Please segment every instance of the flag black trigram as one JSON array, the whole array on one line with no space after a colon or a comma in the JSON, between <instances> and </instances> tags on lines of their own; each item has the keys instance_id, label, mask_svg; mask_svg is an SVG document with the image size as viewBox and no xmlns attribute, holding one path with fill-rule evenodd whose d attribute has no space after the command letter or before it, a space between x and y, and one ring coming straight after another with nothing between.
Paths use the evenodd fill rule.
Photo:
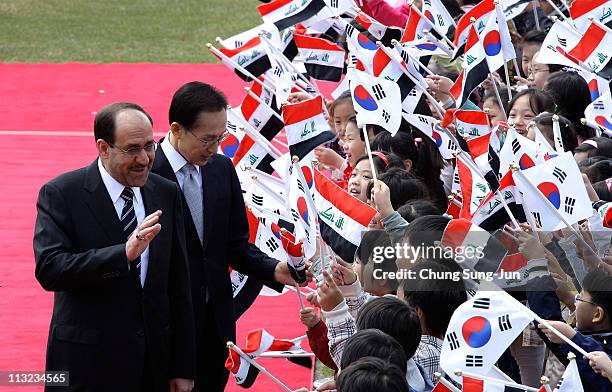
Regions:
<instances>
[{"instance_id":1,"label":"flag black trigram","mask_svg":"<svg viewBox=\"0 0 612 392\"><path fill-rule=\"evenodd\" d=\"M442 15L438 14L437 13L438 24L442 27L446 26L445 25L444 19Z\"/></svg>"},{"instance_id":2,"label":"flag black trigram","mask_svg":"<svg viewBox=\"0 0 612 392\"><path fill-rule=\"evenodd\" d=\"M565 205L564 209L566 213L571 214L573 213L574 208L576 201L576 199L569 197L565 197Z\"/></svg>"},{"instance_id":3,"label":"flag black trigram","mask_svg":"<svg viewBox=\"0 0 612 392\"><path fill-rule=\"evenodd\" d=\"M230 131L236 131L237 128L236 124L234 124L229 121L227 123L227 129Z\"/></svg>"},{"instance_id":4,"label":"flag black trigram","mask_svg":"<svg viewBox=\"0 0 612 392\"><path fill-rule=\"evenodd\" d=\"M567 40L564 38L560 38L562 37L557 36L558 41L560 45L565 47L566 45L567 47Z\"/></svg>"},{"instance_id":5,"label":"flag black trigram","mask_svg":"<svg viewBox=\"0 0 612 392\"><path fill-rule=\"evenodd\" d=\"M330 3L330 7L334 8L338 8L338 0L331 0Z\"/></svg>"},{"instance_id":6,"label":"flag black trigram","mask_svg":"<svg viewBox=\"0 0 612 392\"><path fill-rule=\"evenodd\" d=\"M419 120L420 121L426 124L430 123L429 122L427 118L423 116L419 115L417 117Z\"/></svg>"},{"instance_id":7,"label":"flag black trigram","mask_svg":"<svg viewBox=\"0 0 612 392\"><path fill-rule=\"evenodd\" d=\"M255 204L259 206L263 206L263 202L264 200L263 196L259 195L257 195L253 193L252 196L252 200L253 204Z\"/></svg>"},{"instance_id":8,"label":"flag black trigram","mask_svg":"<svg viewBox=\"0 0 612 392\"><path fill-rule=\"evenodd\" d=\"M390 119L391 115L384 109L382 111L382 116L385 121L385 123L388 123Z\"/></svg>"},{"instance_id":9,"label":"flag black trigram","mask_svg":"<svg viewBox=\"0 0 612 392\"><path fill-rule=\"evenodd\" d=\"M446 338L449 344L451 351L456 349L459 348L459 341L455 332L453 332L451 333L446 335Z\"/></svg>"},{"instance_id":10,"label":"flag black trigram","mask_svg":"<svg viewBox=\"0 0 612 392\"><path fill-rule=\"evenodd\" d=\"M562 183L564 182L567 176L567 174L561 169L557 167L555 167L555 168L553 171L553 175Z\"/></svg>"},{"instance_id":11,"label":"flag black trigram","mask_svg":"<svg viewBox=\"0 0 612 392\"><path fill-rule=\"evenodd\" d=\"M512 328L512 327L509 316L507 313L506 315L505 315L498 317L498 323L499 327L502 332L508 330Z\"/></svg>"},{"instance_id":12,"label":"flag black trigram","mask_svg":"<svg viewBox=\"0 0 612 392\"><path fill-rule=\"evenodd\" d=\"M466 367L482 367L483 365L483 356L479 355L466 355Z\"/></svg>"},{"instance_id":13,"label":"flag black trigram","mask_svg":"<svg viewBox=\"0 0 612 392\"><path fill-rule=\"evenodd\" d=\"M454 174L453 178L453 182L456 184L460 184L460 180L459 173L456 171Z\"/></svg>"},{"instance_id":14,"label":"flag black trigram","mask_svg":"<svg viewBox=\"0 0 612 392\"><path fill-rule=\"evenodd\" d=\"M447 145L447 149L453 151L453 150L457 150L457 148L455 144L452 140L449 139Z\"/></svg>"},{"instance_id":15,"label":"flag black trigram","mask_svg":"<svg viewBox=\"0 0 612 392\"><path fill-rule=\"evenodd\" d=\"M532 213L533 215L537 225L540 226L542 225L541 217L539 212L534 212Z\"/></svg>"},{"instance_id":16,"label":"flag black trigram","mask_svg":"<svg viewBox=\"0 0 612 392\"><path fill-rule=\"evenodd\" d=\"M279 247L279 246L275 240L274 238L269 238L266 242L265 244L267 245L271 252L275 252Z\"/></svg>"},{"instance_id":17,"label":"flag black trigram","mask_svg":"<svg viewBox=\"0 0 612 392\"><path fill-rule=\"evenodd\" d=\"M354 32L355 28L352 25L348 24L347 23L345 31L347 36L352 36Z\"/></svg>"},{"instance_id":18,"label":"flag black trigram","mask_svg":"<svg viewBox=\"0 0 612 392\"><path fill-rule=\"evenodd\" d=\"M414 89L411 89L409 93L407 94L412 97L416 97L419 93L417 89L416 88L412 88Z\"/></svg>"},{"instance_id":19,"label":"flag black trigram","mask_svg":"<svg viewBox=\"0 0 612 392\"><path fill-rule=\"evenodd\" d=\"M490 299L488 298L477 298L479 299L475 299L474 302L473 306L474 308L485 309L489 309L490 305Z\"/></svg>"},{"instance_id":20,"label":"flag black trigram","mask_svg":"<svg viewBox=\"0 0 612 392\"><path fill-rule=\"evenodd\" d=\"M280 66L279 68L278 66L274 68L273 74L278 77L280 77L281 76L283 72L280 68Z\"/></svg>"},{"instance_id":21,"label":"flag black trigram","mask_svg":"<svg viewBox=\"0 0 612 392\"><path fill-rule=\"evenodd\" d=\"M235 47L236 49L239 48L244 45L244 42L239 40L237 40L233 43L235 43Z\"/></svg>"},{"instance_id":22,"label":"flag black trigram","mask_svg":"<svg viewBox=\"0 0 612 392\"><path fill-rule=\"evenodd\" d=\"M516 139L514 139L511 144L512 146L513 153L515 154L519 151L521 147L520 142Z\"/></svg>"},{"instance_id":23,"label":"flag black trigram","mask_svg":"<svg viewBox=\"0 0 612 392\"><path fill-rule=\"evenodd\" d=\"M564 381L564 377L562 376L557 385L555 388L555 391L560 389Z\"/></svg>"},{"instance_id":24,"label":"flag black trigram","mask_svg":"<svg viewBox=\"0 0 612 392\"><path fill-rule=\"evenodd\" d=\"M425 0L422 2L426 5L431 6L432 4L431 5L431 0Z\"/></svg>"},{"instance_id":25,"label":"flag black trigram","mask_svg":"<svg viewBox=\"0 0 612 392\"><path fill-rule=\"evenodd\" d=\"M411 60L410 59L408 52L406 50L402 49L400 54L403 61L407 63Z\"/></svg>"},{"instance_id":26,"label":"flag black trigram","mask_svg":"<svg viewBox=\"0 0 612 392\"><path fill-rule=\"evenodd\" d=\"M384 90L380 84L375 84L372 88L375 96L377 100L380 100L386 97Z\"/></svg>"},{"instance_id":27,"label":"flag black trigram","mask_svg":"<svg viewBox=\"0 0 612 392\"><path fill-rule=\"evenodd\" d=\"M301 181L299 179L297 182L298 189L303 193L305 193L305 188Z\"/></svg>"},{"instance_id":28,"label":"flag black trigram","mask_svg":"<svg viewBox=\"0 0 612 392\"><path fill-rule=\"evenodd\" d=\"M293 217L295 221L299 221L300 220L300 216L298 212L295 209L291 208L291 212L292 216Z\"/></svg>"},{"instance_id":29,"label":"flag black trigram","mask_svg":"<svg viewBox=\"0 0 612 392\"><path fill-rule=\"evenodd\" d=\"M477 291L474 289L467 289L466 292L470 298L475 296Z\"/></svg>"},{"instance_id":30,"label":"flag black trigram","mask_svg":"<svg viewBox=\"0 0 612 392\"><path fill-rule=\"evenodd\" d=\"M605 110L605 107L603 103L601 102L594 102L593 104L593 108L597 110Z\"/></svg>"}]
</instances>

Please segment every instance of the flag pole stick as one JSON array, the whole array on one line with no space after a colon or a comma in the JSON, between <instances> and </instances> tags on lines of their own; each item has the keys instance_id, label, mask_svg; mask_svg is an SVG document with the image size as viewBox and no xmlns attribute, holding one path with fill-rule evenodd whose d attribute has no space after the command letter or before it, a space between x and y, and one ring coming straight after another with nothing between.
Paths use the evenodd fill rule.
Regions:
<instances>
[{"instance_id":1,"label":"flag pole stick","mask_svg":"<svg viewBox=\"0 0 612 392\"><path fill-rule=\"evenodd\" d=\"M515 72L516 75L514 76L519 76L521 75L519 66L516 58L515 58L513 59L512 59Z\"/></svg>"},{"instance_id":2,"label":"flag pole stick","mask_svg":"<svg viewBox=\"0 0 612 392\"><path fill-rule=\"evenodd\" d=\"M244 87L244 89L247 93L248 95L254 99L259 103L268 107L273 110L273 116L280 120L281 121L283 121L283 119L279 113L273 108L254 93L252 91L250 87Z\"/></svg>"},{"instance_id":3,"label":"flag pole stick","mask_svg":"<svg viewBox=\"0 0 612 392\"><path fill-rule=\"evenodd\" d=\"M399 65L403 73L410 78L415 85L417 87L421 90L432 103L438 114L442 117L444 111L442 105L438 102L435 99L423 86L421 86L419 82L411 75L409 71L399 64L393 55L388 52L389 48L385 47L383 44L378 47L394 62Z\"/></svg>"},{"instance_id":4,"label":"flag pole stick","mask_svg":"<svg viewBox=\"0 0 612 392\"><path fill-rule=\"evenodd\" d=\"M597 254L583 238L581 234L576 231L567 221L554 207L550 205L548 200L536 186L526 177L522 171L515 167L513 169L529 186L542 200L545 200L546 205L550 211L553 211L553 214L556 215L577 238L581 242L582 246L586 247L592 254L597 259L598 263L603 263ZM583 352L581 348L579 351L582 353Z\"/></svg>"},{"instance_id":5,"label":"flag pole stick","mask_svg":"<svg viewBox=\"0 0 612 392\"><path fill-rule=\"evenodd\" d=\"M556 6L552 0L546 0L551 7L565 20L566 20L565 16L561 10ZM562 0L561 3L565 5ZM567 6L566 7L567 9Z\"/></svg>"},{"instance_id":6,"label":"flag pole stick","mask_svg":"<svg viewBox=\"0 0 612 392\"><path fill-rule=\"evenodd\" d=\"M459 377L464 376L485 381L497 382L498 383L500 382L508 386L528 391L533 392L538 392L539 389L531 387L524 385L518 384L508 380L501 380L482 375L472 373L460 370L456 370L454 373Z\"/></svg>"},{"instance_id":7,"label":"flag pole stick","mask_svg":"<svg viewBox=\"0 0 612 392\"><path fill-rule=\"evenodd\" d=\"M286 288L291 291L297 291L297 289L293 286L289 285L285 285ZM311 293L316 291L307 286L304 287L312 290ZM305 296L309 294L309 293L307 294L303 292L301 293Z\"/></svg>"},{"instance_id":8,"label":"flag pole stick","mask_svg":"<svg viewBox=\"0 0 612 392\"><path fill-rule=\"evenodd\" d=\"M437 46L446 53L449 57L453 57L453 50L447 46L436 37L432 35L430 31L425 31L424 34L429 40L438 42L437 43L436 47ZM459 56L460 59L463 56Z\"/></svg>"},{"instance_id":9,"label":"flag pole stick","mask_svg":"<svg viewBox=\"0 0 612 392\"><path fill-rule=\"evenodd\" d=\"M489 73L489 78L493 87L500 109L503 114L504 121L508 122L507 121L508 119L505 111L503 103L500 96L496 81L492 74L493 73Z\"/></svg>"},{"instance_id":10,"label":"flag pole stick","mask_svg":"<svg viewBox=\"0 0 612 392\"><path fill-rule=\"evenodd\" d=\"M454 44L447 38L445 34L443 34L438 30L437 26L426 17L424 15L419 9L415 6L413 1L409 1L408 3L411 9L412 10L418 14L421 18L423 20L441 36L444 41L448 43L450 47L454 50L456 50L456 48Z\"/></svg>"},{"instance_id":11,"label":"flag pole stick","mask_svg":"<svg viewBox=\"0 0 612 392\"><path fill-rule=\"evenodd\" d=\"M258 169L254 168L250 168L254 174L255 175L266 179L276 183L277 185L282 186L284 187L284 183L281 179L277 178Z\"/></svg>"},{"instance_id":12,"label":"flag pole stick","mask_svg":"<svg viewBox=\"0 0 612 392\"><path fill-rule=\"evenodd\" d=\"M373 179L375 183L378 181L377 176L376 169L373 160L372 151L371 153L370 143L366 126L363 126L362 129L364 136L365 143L368 157L372 170Z\"/></svg>"},{"instance_id":13,"label":"flag pole stick","mask_svg":"<svg viewBox=\"0 0 612 392\"><path fill-rule=\"evenodd\" d=\"M506 82L506 86L508 95L508 99L511 100L512 98L512 94L510 86L511 84L509 74L509 70L507 64L507 62L504 62L504 69Z\"/></svg>"},{"instance_id":14,"label":"flag pole stick","mask_svg":"<svg viewBox=\"0 0 612 392\"><path fill-rule=\"evenodd\" d=\"M253 359L242 351L239 347L232 342L228 340L227 346L230 350L234 350L239 356L255 367L267 376L280 387L287 392L292 392L292 390L283 383Z\"/></svg>"},{"instance_id":15,"label":"flag pole stick","mask_svg":"<svg viewBox=\"0 0 612 392\"><path fill-rule=\"evenodd\" d=\"M298 283L294 283L296 290L297 295L299 300L301 310L304 310L304 305L302 296L303 294L299 288L299 287Z\"/></svg>"},{"instance_id":16,"label":"flag pole stick","mask_svg":"<svg viewBox=\"0 0 612 392\"><path fill-rule=\"evenodd\" d=\"M263 81L256 77L246 69L235 62L212 45L213 44L208 43L206 45L211 52L217 56L224 60L245 75L261 85L269 91L275 94L275 89L267 84L265 81Z\"/></svg>"},{"instance_id":17,"label":"flag pole stick","mask_svg":"<svg viewBox=\"0 0 612 392\"><path fill-rule=\"evenodd\" d=\"M540 31L541 29L538 17L537 8L538 10L537 1L538 0L533 0L532 3L532 8L534 20L536 28L536 30Z\"/></svg>"},{"instance_id":18,"label":"flag pole stick","mask_svg":"<svg viewBox=\"0 0 612 392\"><path fill-rule=\"evenodd\" d=\"M258 143L262 144L271 154L271 155L275 155L275 158L279 158L282 155L278 149L272 145L272 143L266 139L249 123L240 116L235 116L238 121L242 124L242 128L244 131L246 133ZM228 110L232 110L230 107Z\"/></svg>"}]
</instances>

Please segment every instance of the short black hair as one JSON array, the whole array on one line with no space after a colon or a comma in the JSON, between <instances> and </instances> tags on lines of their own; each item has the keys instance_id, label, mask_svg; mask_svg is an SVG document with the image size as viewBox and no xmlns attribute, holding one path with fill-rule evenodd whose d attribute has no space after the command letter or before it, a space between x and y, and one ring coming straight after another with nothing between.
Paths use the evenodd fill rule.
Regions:
<instances>
[{"instance_id":1,"label":"short black hair","mask_svg":"<svg viewBox=\"0 0 612 392\"><path fill-rule=\"evenodd\" d=\"M508 105L508 112L509 114L518 99L525 95L529 95L529 103L531 111L536 115L545 112L553 112L555 108L553 97L547 92L540 90L536 88L527 88L515 94L511 100Z\"/></svg>"},{"instance_id":2,"label":"short black hair","mask_svg":"<svg viewBox=\"0 0 612 392\"><path fill-rule=\"evenodd\" d=\"M574 150L575 153L580 152L586 152L588 157L599 156L604 156L612 159L612 139L608 138L604 136L599 137L594 137L584 141Z\"/></svg>"},{"instance_id":3,"label":"short black hair","mask_svg":"<svg viewBox=\"0 0 612 392\"><path fill-rule=\"evenodd\" d=\"M412 306L421 309L424 317L424 322L431 334L438 337L443 336L447 328L453 313L459 306L467 300L466 288L462 278L452 279L451 277L456 271L448 265L437 261L424 261L416 264L409 269L414 272L414 279L407 279L402 282L402 286L405 300ZM441 275L436 275L436 279L421 279L421 271L430 271Z\"/></svg>"},{"instance_id":4,"label":"short black hair","mask_svg":"<svg viewBox=\"0 0 612 392\"><path fill-rule=\"evenodd\" d=\"M414 309L407 303L395 297L386 296L371 300L362 307L359 312L356 321L356 326L357 330L362 330L372 328L376 328L386 333L397 340L404 350L407 359L412 358L419 344L421 336L421 330L419 318Z\"/></svg>"},{"instance_id":5,"label":"short black hair","mask_svg":"<svg viewBox=\"0 0 612 392\"><path fill-rule=\"evenodd\" d=\"M596 134L593 129L581 123L581 119L584 115L585 109L591 102L591 97L588 85L584 78L577 73L573 72L558 71L553 73L552 65L548 65L551 73L547 79L544 87L544 91L548 92L553 98L556 107L555 112L564 116L573 123L576 132L583 139L588 139Z\"/></svg>"},{"instance_id":6,"label":"short black hair","mask_svg":"<svg viewBox=\"0 0 612 392\"><path fill-rule=\"evenodd\" d=\"M374 328L358 331L346 341L343 351L340 365L340 369L345 369L351 364L364 357L374 357L382 359L392 364L398 366L405 374L407 366L407 359L404 350L397 340L386 333Z\"/></svg>"},{"instance_id":7,"label":"short black hair","mask_svg":"<svg viewBox=\"0 0 612 392\"><path fill-rule=\"evenodd\" d=\"M337 392L407 392L409 389L405 374L396 366L379 358L371 357L365 357L348 366L346 369L342 369L336 381Z\"/></svg>"},{"instance_id":8,"label":"short black hair","mask_svg":"<svg viewBox=\"0 0 612 392\"><path fill-rule=\"evenodd\" d=\"M126 102L117 102L106 106L96 113L94 121L94 134L95 140L101 139L109 143L115 143L116 117L121 111L128 110L136 110L142 112L148 119L153 126L153 121L150 115L140 106L134 103Z\"/></svg>"},{"instance_id":9,"label":"short black hair","mask_svg":"<svg viewBox=\"0 0 612 392\"><path fill-rule=\"evenodd\" d=\"M604 309L605 316L608 320L608 328L612 328L612 276L608 275L600 270L592 270L584 278L582 284L582 289L590 294L591 298L591 302L595 303Z\"/></svg>"},{"instance_id":10,"label":"short black hair","mask_svg":"<svg viewBox=\"0 0 612 392\"><path fill-rule=\"evenodd\" d=\"M431 201L422 199L417 199L415 200L410 200L396 210L408 223L422 216L431 215L441 215L440 211Z\"/></svg>"},{"instance_id":11,"label":"short black hair","mask_svg":"<svg viewBox=\"0 0 612 392\"><path fill-rule=\"evenodd\" d=\"M379 180L386 184L390 190L390 196L392 207L396 210L408 201L418 199L429 199L429 190L423 181L406 170L398 168L391 168L381 175L379 176Z\"/></svg>"},{"instance_id":12,"label":"short black hair","mask_svg":"<svg viewBox=\"0 0 612 392\"><path fill-rule=\"evenodd\" d=\"M169 125L175 122L180 124L187 129L192 129L198 117L201 112L217 112L227 109L228 103L227 99L221 91L209 84L197 81L193 81L185 84L178 89L173 96L169 111Z\"/></svg>"},{"instance_id":13,"label":"short black hair","mask_svg":"<svg viewBox=\"0 0 612 392\"><path fill-rule=\"evenodd\" d=\"M449 217L442 215L427 215L418 218L411 222L404 234L404 240L414 247L421 246L434 246L436 241L441 241L443 233L451 219Z\"/></svg>"},{"instance_id":14,"label":"short black hair","mask_svg":"<svg viewBox=\"0 0 612 392\"><path fill-rule=\"evenodd\" d=\"M403 168L404 164L397 155L390 153L383 152L377 151L372 151L372 160L374 164L376 171L377 175L380 175L385 172L389 169L394 168ZM367 154L360 157L355 163L355 165L364 160L369 160L369 156ZM380 156L381 155L385 157L386 161Z\"/></svg>"},{"instance_id":15,"label":"short black hair","mask_svg":"<svg viewBox=\"0 0 612 392\"><path fill-rule=\"evenodd\" d=\"M547 34L545 31L539 30L533 30L524 34L520 42L521 47L525 44L541 44L543 43L545 39Z\"/></svg>"},{"instance_id":16,"label":"short black hair","mask_svg":"<svg viewBox=\"0 0 612 392\"><path fill-rule=\"evenodd\" d=\"M573 123L568 119L562 115L558 115L559 125L565 151L574 151L578 144L576 133ZM541 113L534 118L533 120L540 131L546 131L549 135L553 135L553 118L554 114L546 112L547 113Z\"/></svg>"}]
</instances>

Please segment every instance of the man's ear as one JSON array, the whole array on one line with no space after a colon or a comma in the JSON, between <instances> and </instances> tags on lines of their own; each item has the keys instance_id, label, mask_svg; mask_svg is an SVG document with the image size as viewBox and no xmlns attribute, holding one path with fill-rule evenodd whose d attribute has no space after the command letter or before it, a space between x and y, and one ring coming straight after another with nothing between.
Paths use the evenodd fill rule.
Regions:
<instances>
[{"instance_id":1,"label":"man's ear","mask_svg":"<svg viewBox=\"0 0 612 392\"><path fill-rule=\"evenodd\" d=\"M413 164L412 160L408 159L406 159L403 161L405 168L406 171L411 171Z\"/></svg>"},{"instance_id":2,"label":"man's ear","mask_svg":"<svg viewBox=\"0 0 612 392\"><path fill-rule=\"evenodd\" d=\"M592 318L592 323L602 323L606 320L606 315L604 309L600 306L596 306L596 308Z\"/></svg>"},{"instance_id":3,"label":"man's ear","mask_svg":"<svg viewBox=\"0 0 612 392\"><path fill-rule=\"evenodd\" d=\"M170 130L175 137L179 137L183 128L180 124L176 122L172 122L170 125Z\"/></svg>"},{"instance_id":4,"label":"man's ear","mask_svg":"<svg viewBox=\"0 0 612 392\"><path fill-rule=\"evenodd\" d=\"M98 151L99 156L102 158L106 158L109 156L110 152L110 145L105 140L101 139L97 139L96 142L96 147Z\"/></svg>"}]
</instances>

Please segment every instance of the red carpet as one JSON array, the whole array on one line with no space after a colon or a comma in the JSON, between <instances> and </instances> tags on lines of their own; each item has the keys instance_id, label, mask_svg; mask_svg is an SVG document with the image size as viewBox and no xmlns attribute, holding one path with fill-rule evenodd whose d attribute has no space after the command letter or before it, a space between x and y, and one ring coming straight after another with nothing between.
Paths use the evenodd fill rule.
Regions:
<instances>
[{"instance_id":1,"label":"red carpet","mask_svg":"<svg viewBox=\"0 0 612 392\"><path fill-rule=\"evenodd\" d=\"M161 133L167 131L167 109L173 93L184 82L198 80L212 83L224 91L233 105L238 104L242 97L244 84L222 65L109 64L105 65L71 64L48 65L0 64L0 176L2 185L0 193L0 216L2 232L0 239L0 371L16 370L43 371L47 335L52 306L52 294L42 290L34 277L32 238L36 213L35 204L38 190L43 183L60 173L89 164L95 157L93 136L91 132L93 113L107 103L120 100L137 102L153 116L156 132ZM299 304L294 292L271 298L260 297L256 303L241 319L238 326L238 343L242 344L247 330L263 327L278 338L294 338L305 333L298 316ZM270 359L260 361L269 370L292 388L310 385L310 371L281 359ZM273 391L280 389L261 373L251 391ZM242 391L231 378L226 391ZM19 392L40 391L42 387L20 387ZM0 391L15 391L15 387L0 387Z\"/></svg>"}]
</instances>

